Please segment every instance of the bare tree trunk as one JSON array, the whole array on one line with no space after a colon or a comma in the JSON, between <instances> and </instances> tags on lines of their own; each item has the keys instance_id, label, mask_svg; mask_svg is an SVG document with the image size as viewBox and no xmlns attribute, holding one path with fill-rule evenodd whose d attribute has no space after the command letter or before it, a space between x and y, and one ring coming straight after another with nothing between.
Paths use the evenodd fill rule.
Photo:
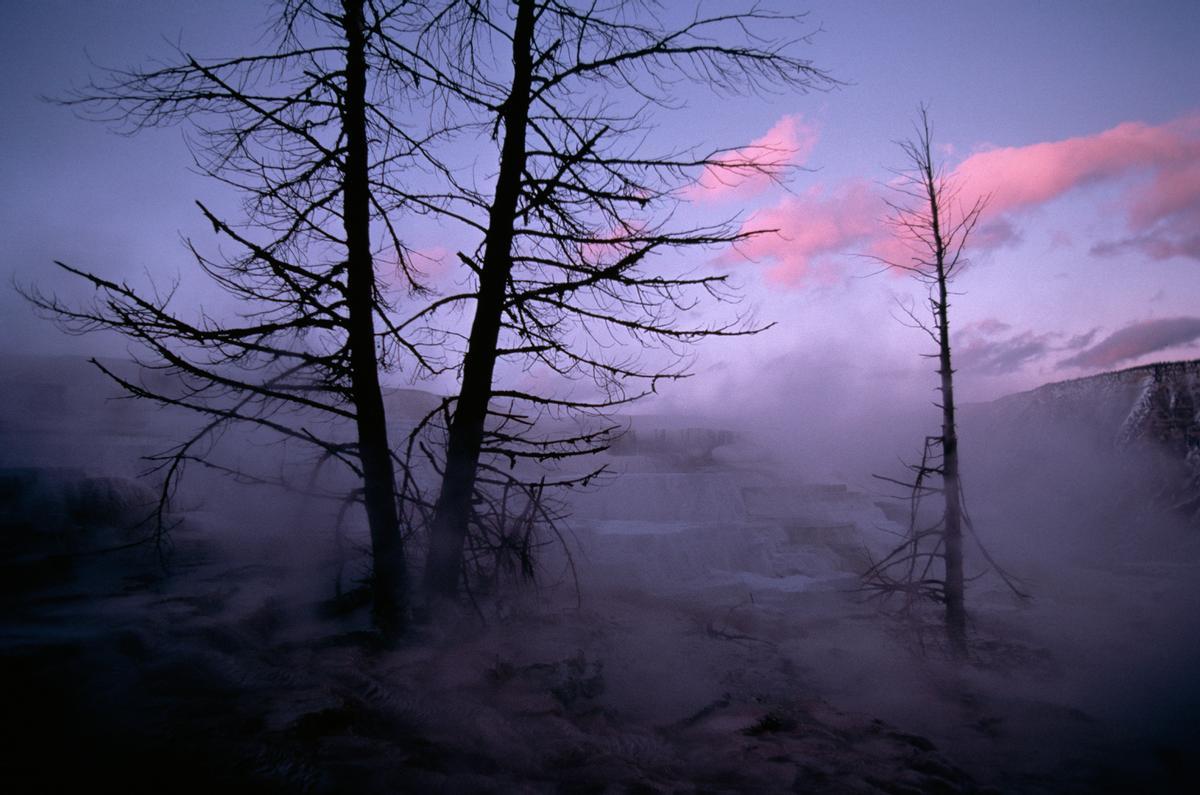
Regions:
<instances>
[{"instance_id":1,"label":"bare tree trunk","mask_svg":"<svg viewBox=\"0 0 1200 795\"><path fill-rule=\"evenodd\" d=\"M962 537L962 512L950 334L948 317L949 301L947 285L947 243L942 234L938 191L927 134L925 137L926 155L923 166L930 203L930 224L934 247L937 297L935 306L942 398L942 478L945 506L943 529L945 564L945 581L944 585L947 633L952 647L960 654L966 651L966 618L965 614Z\"/></svg>"},{"instance_id":2,"label":"bare tree trunk","mask_svg":"<svg viewBox=\"0 0 1200 795\"><path fill-rule=\"evenodd\" d=\"M513 231L527 157L526 138L533 70L534 0L519 0L512 45L513 75L511 91L504 105L504 140L495 192L491 207L475 314L464 359L462 387L449 428L445 470L431 528L430 549L425 572L425 588L430 597L452 597L458 589L463 559L463 547L472 511L472 501L491 392L507 284L512 268Z\"/></svg>"},{"instance_id":3,"label":"bare tree trunk","mask_svg":"<svg viewBox=\"0 0 1200 795\"><path fill-rule=\"evenodd\" d=\"M944 531L946 622L949 639L957 651L964 652L966 647L966 618L965 614L962 536L962 512L957 438L951 357L947 320L948 306L944 279L940 289L939 322L941 327L940 360L943 424L943 447L942 478L945 502Z\"/></svg>"},{"instance_id":4,"label":"bare tree trunk","mask_svg":"<svg viewBox=\"0 0 1200 795\"><path fill-rule=\"evenodd\" d=\"M407 590L405 561L395 495L395 482L379 378L374 322L375 296L374 267L370 235L370 195L366 109L366 67L362 6L360 0L343 0L343 26L346 39L346 88L342 111L346 142L343 215L347 250L347 301L352 400L354 404L366 510L372 547L373 575L373 608L376 625L386 635L395 635L403 629L406 612Z\"/></svg>"}]
</instances>

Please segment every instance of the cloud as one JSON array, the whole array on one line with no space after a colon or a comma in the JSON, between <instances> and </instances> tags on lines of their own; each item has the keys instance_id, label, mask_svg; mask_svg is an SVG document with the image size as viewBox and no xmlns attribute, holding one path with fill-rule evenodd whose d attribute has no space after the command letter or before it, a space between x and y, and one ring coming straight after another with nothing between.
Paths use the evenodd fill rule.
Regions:
<instances>
[{"instance_id":1,"label":"cloud","mask_svg":"<svg viewBox=\"0 0 1200 795\"><path fill-rule=\"evenodd\" d=\"M1157 259L1184 257L1200 260L1200 136L1200 113L1155 126L1140 122L1126 122L1096 134L1025 146L990 149L971 155L954 169L950 177L962 187L964 200L971 201L980 196L989 196L988 215L1010 218L1079 189L1103 183L1122 181L1118 205L1124 208L1128 236L1094 245L1091 250L1093 254L1108 255L1133 251Z\"/></svg>"},{"instance_id":2,"label":"cloud","mask_svg":"<svg viewBox=\"0 0 1200 795\"><path fill-rule=\"evenodd\" d=\"M1097 332L1093 330L1084 334L1075 335L1062 342L1064 334L1057 332L1038 333L1030 330L1013 333L1012 325L994 318L989 318L963 326L954 334L954 363L957 369L985 375L1006 375L1017 371L1053 353L1083 348L1089 345Z\"/></svg>"},{"instance_id":3,"label":"cloud","mask_svg":"<svg viewBox=\"0 0 1200 795\"><path fill-rule=\"evenodd\" d=\"M971 155L954 169L951 177L974 195L990 195L990 208L996 212L1003 212L1045 203L1073 189L1144 167L1160 168L1172 164L1185 163L1200 141L1196 140L1200 117L1190 117L1156 127L1139 122L1127 122L1097 134L1017 147L994 148Z\"/></svg>"},{"instance_id":4,"label":"cloud","mask_svg":"<svg viewBox=\"0 0 1200 795\"><path fill-rule=\"evenodd\" d=\"M1200 317L1177 317L1152 320L1135 323L1118 330L1094 345L1059 363L1059 368L1109 368L1151 353L1190 343L1200 338Z\"/></svg>"},{"instance_id":5,"label":"cloud","mask_svg":"<svg viewBox=\"0 0 1200 795\"><path fill-rule=\"evenodd\" d=\"M1162 260L1177 257L1200 260L1200 230L1200 212L1191 223L1164 224L1162 229L1096 244L1089 249L1090 253L1099 256L1113 256L1131 253L1147 256L1155 260Z\"/></svg>"},{"instance_id":6,"label":"cloud","mask_svg":"<svg viewBox=\"0 0 1200 795\"><path fill-rule=\"evenodd\" d=\"M752 214L741 230L759 233L719 259L717 264L732 265L748 260L766 264L765 276L768 282L795 287L826 279L836 261L855 256L876 261L909 262L914 252L910 244L891 235L883 218L886 208L878 186L865 180L851 180L832 187L816 186L800 194L784 196L775 204ZM999 219L981 225L976 231L977 247L997 247L1017 240L1020 236L1010 222Z\"/></svg>"},{"instance_id":7,"label":"cloud","mask_svg":"<svg viewBox=\"0 0 1200 795\"><path fill-rule=\"evenodd\" d=\"M864 250L878 242L880 203L869 182L862 180L844 183L830 190L818 185L800 194L786 196L774 205L754 213L743 226L743 230L757 233L720 258L723 264L731 264L748 259L767 264L766 277L768 281L793 286L808 282L817 277L817 261L824 256L842 254L856 245Z\"/></svg>"},{"instance_id":8,"label":"cloud","mask_svg":"<svg viewBox=\"0 0 1200 795\"><path fill-rule=\"evenodd\" d=\"M960 369L971 370L987 375L997 375L1006 374L1019 370L1027 364L1043 357L1052 349L1053 334L1037 334L1027 331L1010 338L1001 340L979 340L960 347L957 353L956 362Z\"/></svg>"},{"instance_id":9,"label":"cloud","mask_svg":"<svg viewBox=\"0 0 1200 795\"><path fill-rule=\"evenodd\" d=\"M697 181L684 190L684 197L693 201L704 202L724 201L734 197L742 199L761 193L770 187L791 168L803 164L808 158L818 139L818 128L804 121L799 114L784 115L763 135L744 147L728 151L718 156L714 164L706 167Z\"/></svg>"},{"instance_id":10,"label":"cloud","mask_svg":"<svg viewBox=\"0 0 1200 795\"><path fill-rule=\"evenodd\" d=\"M1127 197L1129 235L1116 240L1103 242L1092 247L1091 252L1098 255L1114 255L1134 252L1159 260L1177 257L1200 260L1200 132L1189 147L1191 162L1164 162L1149 181L1130 190Z\"/></svg>"},{"instance_id":11,"label":"cloud","mask_svg":"<svg viewBox=\"0 0 1200 795\"><path fill-rule=\"evenodd\" d=\"M1092 135L1015 147L993 148L970 155L951 171L950 179L961 188L960 199L967 205L986 195L989 203L969 246L970 252L985 252L1019 241L1023 216L1047 203L1075 191L1102 184L1116 186L1123 217L1111 225L1125 234L1093 245L1090 250L1097 255L1134 253L1154 259L1181 257L1200 260L1200 113L1158 125L1130 121ZM882 219L886 212L878 189L862 178L783 197L749 218L743 230L775 229L776 234L759 236L738 249L749 258L765 264L767 281L794 287L803 286L852 254L861 253L902 262L912 255L890 235ZM735 254L719 260L727 266L740 260ZM1055 245L1068 239L1056 232Z\"/></svg>"},{"instance_id":12,"label":"cloud","mask_svg":"<svg viewBox=\"0 0 1200 795\"><path fill-rule=\"evenodd\" d=\"M426 247L412 247L404 252L404 266L392 251L381 253L376 257L376 265L382 279L392 286L400 286L406 289L410 286L409 279L402 268L407 267L412 278L425 287L437 287L444 284L454 272L457 257L444 246L435 245Z\"/></svg>"},{"instance_id":13,"label":"cloud","mask_svg":"<svg viewBox=\"0 0 1200 795\"><path fill-rule=\"evenodd\" d=\"M1095 328L1085 333L1072 336L1062 348L1066 350L1077 350L1088 347L1092 342L1100 329Z\"/></svg>"},{"instance_id":14,"label":"cloud","mask_svg":"<svg viewBox=\"0 0 1200 795\"><path fill-rule=\"evenodd\" d=\"M983 335L992 336L1000 334L1013 328L1011 324L996 318L984 318L984 319L963 325L960 332L967 335Z\"/></svg>"}]
</instances>

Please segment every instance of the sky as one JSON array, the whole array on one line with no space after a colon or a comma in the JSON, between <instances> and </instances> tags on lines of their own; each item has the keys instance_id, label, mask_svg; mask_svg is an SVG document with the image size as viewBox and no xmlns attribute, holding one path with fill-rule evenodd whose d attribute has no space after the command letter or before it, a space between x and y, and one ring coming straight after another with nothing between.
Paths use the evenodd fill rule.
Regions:
<instances>
[{"instance_id":1,"label":"sky","mask_svg":"<svg viewBox=\"0 0 1200 795\"><path fill-rule=\"evenodd\" d=\"M735 251L715 255L695 267L730 273L758 320L776 324L761 336L703 344L694 360L695 378L663 397L664 405L704 409L726 404L730 392L795 396L837 407L846 392L891 393L923 399L934 384L927 337L899 322L897 305L921 298L912 281L879 270L865 255L887 249L884 197L890 170L905 163L895 141L911 136L918 104L928 104L937 156L965 198L990 197L951 308L961 395L979 401L1044 383L1158 360L1200 357L1200 66L1200 2L907 2L816 0L800 3L778 1L775 8L806 11L811 41L800 51L843 84L829 92L719 98L684 90L678 109L658 114L659 134L710 147L770 144L800 168L783 188L751 180L715 182L701 173L685 192L690 218L738 218L748 228L779 229ZM7 79L1 87L5 121L0 127L0 344L5 352L95 352L112 342L66 337L32 313L10 286L12 281L86 298L52 267L56 258L114 277L167 282L189 268L180 238L204 233L194 200L232 209L236 202L196 174L179 128L123 137L43 100L85 82L98 65L135 66L169 54L171 40L200 55L224 55L252 48L265 29L266 10L253 2L0 1L0 56ZM187 279L189 299L207 306L222 300L213 289ZM432 233L415 232L414 246L436 250ZM667 13L683 12L693 4L666 0Z\"/></svg>"}]
</instances>

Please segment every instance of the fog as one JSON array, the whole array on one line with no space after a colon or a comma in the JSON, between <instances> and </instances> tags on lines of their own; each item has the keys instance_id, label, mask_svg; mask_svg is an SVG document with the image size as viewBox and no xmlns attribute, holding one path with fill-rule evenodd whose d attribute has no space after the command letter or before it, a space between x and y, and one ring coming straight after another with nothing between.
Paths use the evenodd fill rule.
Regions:
<instances>
[{"instance_id":1,"label":"fog","mask_svg":"<svg viewBox=\"0 0 1200 795\"><path fill-rule=\"evenodd\" d=\"M375 645L361 586L369 571L364 518L338 502L353 480L296 446L232 428L209 453L243 477L192 465L172 503L168 535L155 545L138 522L160 481L139 458L177 442L196 420L184 413L124 399L79 357L5 357L0 435L4 541L3 652L9 778L47 792L84 776L132 791L211 791L221 785L290 792L672 791L1009 792L1183 791L1194 772L1200 697L1194 674L1200 659L1200 542L1194 517L1177 508L1195 482L1162 423L1126 445L1116 441L1148 375L1105 376L962 408L964 491L979 541L1029 597L1012 594L971 539L967 543L969 655L960 661L947 650L934 604L901 619L864 596L858 576L905 532L896 487L871 476L900 477L939 418L914 376L910 390L880 390L829 360L774 367L761 384L731 383L746 400L720 405L683 392L618 418L629 430L601 459L614 474L569 495L563 539L538 548L538 579L512 577L441 622L419 624L396 649ZM389 391L393 430L399 434L436 399L416 390ZM1192 369L1174 376L1176 394L1192 389ZM424 550L416 536L409 545L415 568ZM55 766L68 747L72 766Z\"/></svg>"}]
</instances>

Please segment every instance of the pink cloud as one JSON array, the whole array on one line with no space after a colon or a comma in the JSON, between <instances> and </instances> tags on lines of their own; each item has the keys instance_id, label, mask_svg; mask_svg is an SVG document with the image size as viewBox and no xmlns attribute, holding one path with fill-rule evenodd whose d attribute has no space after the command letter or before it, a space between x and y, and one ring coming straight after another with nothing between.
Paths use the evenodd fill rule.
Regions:
<instances>
[{"instance_id":1,"label":"pink cloud","mask_svg":"<svg viewBox=\"0 0 1200 795\"><path fill-rule=\"evenodd\" d=\"M991 149L971 155L954 169L951 177L963 187L965 198L990 194L989 210L993 213L1003 213L1048 202L1076 188L1142 170L1157 171L1191 163L1200 153L1200 116L1193 116L1158 126L1151 126L1141 122L1127 122L1097 134L1025 146Z\"/></svg>"},{"instance_id":2,"label":"pink cloud","mask_svg":"<svg viewBox=\"0 0 1200 795\"><path fill-rule=\"evenodd\" d=\"M1129 226L1132 234L1124 238L1094 247L1094 253L1115 253L1126 250L1133 250L1158 260L1179 257L1200 260L1200 151L1192 162L1159 171L1151 182L1132 191L1129 212Z\"/></svg>"},{"instance_id":3,"label":"pink cloud","mask_svg":"<svg viewBox=\"0 0 1200 795\"><path fill-rule=\"evenodd\" d=\"M706 167L698 180L683 191L684 197L694 201L710 202L726 200L734 196L743 198L761 193L769 187L790 168L805 163L818 139L818 128L805 122L799 114L784 115L763 135L744 147L726 152L717 157L715 163Z\"/></svg>"},{"instance_id":4,"label":"pink cloud","mask_svg":"<svg viewBox=\"0 0 1200 795\"><path fill-rule=\"evenodd\" d=\"M1019 147L996 148L971 154L949 173L953 183L961 187L960 199L967 206L980 196L989 196L989 203L970 245L973 252L985 252L1018 241L1021 215L1070 192L1106 182L1118 185L1127 235L1092 246L1094 254L1133 252L1155 259L1185 257L1200 260L1200 113L1157 126L1129 121L1097 134ZM852 180L833 187L812 189L798 196L789 196L749 218L743 229L777 229L778 233L760 236L739 247L740 254L767 265L767 280L798 287L825 270L821 264L859 252L897 262L909 262L913 252L888 234L882 197L864 180ZM727 265L740 258L729 254L720 261Z\"/></svg>"},{"instance_id":5,"label":"pink cloud","mask_svg":"<svg viewBox=\"0 0 1200 795\"><path fill-rule=\"evenodd\" d=\"M1200 114L1155 126L1139 122L1127 122L1097 134L1024 146L988 150L971 155L954 170L951 177L963 187L965 200L989 194L989 218L1012 216L1055 199L1077 189L1107 181L1132 180L1132 184L1123 185L1120 202L1126 209L1127 237L1093 246L1092 253L1109 254L1134 250L1157 260L1177 256L1200 260Z\"/></svg>"},{"instance_id":6,"label":"pink cloud","mask_svg":"<svg viewBox=\"0 0 1200 795\"><path fill-rule=\"evenodd\" d=\"M765 278L771 283L793 287L829 279L836 259L854 255L895 262L909 262L915 253L909 244L888 234L883 218L885 208L878 187L865 180L852 180L830 188L816 186L801 194L784 196L777 204L754 213L743 226L743 230L759 233L723 256L717 264L732 265L747 259L766 265Z\"/></svg>"},{"instance_id":7,"label":"pink cloud","mask_svg":"<svg viewBox=\"0 0 1200 795\"><path fill-rule=\"evenodd\" d=\"M404 253L404 261L413 279L427 288L439 283L453 272L456 258L449 250L441 246L433 246L424 248L411 248ZM407 287L409 283L402 269L402 265L393 252L377 254L376 265L381 278L394 286L403 285Z\"/></svg>"},{"instance_id":8,"label":"pink cloud","mask_svg":"<svg viewBox=\"0 0 1200 795\"><path fill-rule=\"evenodd\" d=\"M1158 172L1151 183L1135 192L1134 201L1130 209L1130 220L1136 225L1144 227L1149 226L1161 219L1183 213L1194 213L1200 205L1200 140L1197 140L1192 162L1175 164Z\"/></svg>"},{"instance_id":9,"label":"pink cloud","mask_svg":"<svg viewBox=\"0 0 1200 795\"><path fill-rule=\"evenodd\" d=\"M776 283L798 285L814 277L816 262L821 257L842 253L855 244L869 245L879 230L880 201L866 180L845 183L830 191L818 186L798 195L785 196L775 205L755 213L747 221L742 230L759 232L720 259L725 264L732 264L746 258L767 264L766 279Z\"/></svg>"}]
</instances>

